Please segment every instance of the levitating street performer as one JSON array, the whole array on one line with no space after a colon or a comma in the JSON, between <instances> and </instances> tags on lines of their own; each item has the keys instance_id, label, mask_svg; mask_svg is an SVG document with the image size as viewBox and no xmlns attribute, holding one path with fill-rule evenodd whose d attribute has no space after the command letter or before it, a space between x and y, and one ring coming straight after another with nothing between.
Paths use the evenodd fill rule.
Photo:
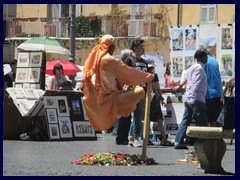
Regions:
<instances>
[{"instance_id":1,"label":"levitating street performer","mask_svg":"<svg viewBox=\"0 0 240 180\"><path fill-rule=\"evenodd\" d=\"M99 44L94 47L88 57L84 65L84 76L85 80L84 91L84 96L83 98L86 111L88 117L92 126L95 131L100 131L109 129L113 127L116 117L121 116L127 116L136 109L136 104L144 97L145 93L143 88L139 87L137 85L148 82L152 81L154 77L152 74L138 70L135 68L130 67L125 64L120 60L112 56L115 48L115 40L113 36L109 35L105 35L99 39ZM123 85L136 86L138 87L130 88L132 89L123 90Z\"/></svg>"}]
</instances>

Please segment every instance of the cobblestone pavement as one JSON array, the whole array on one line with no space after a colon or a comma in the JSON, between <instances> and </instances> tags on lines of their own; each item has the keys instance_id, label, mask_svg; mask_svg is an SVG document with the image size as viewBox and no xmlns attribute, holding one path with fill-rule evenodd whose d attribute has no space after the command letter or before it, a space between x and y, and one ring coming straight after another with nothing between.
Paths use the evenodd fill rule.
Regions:
<instances>
[{"instance_id":1,"label":"cobblestone pavement","mask_svg":"<svg viewBox=\"0 0 240 180\"><path fill-rule=\"evenodd\" d=\"M126 145L115 145L115 136L108 134L97 134L97 141L63 141L53 142L46 141L42 142L30 141L23 141L3 140L3 175L6 176L90 176L167 176L217 176L214 174L204 174L196 170L199 164L177 162L177 159L184 159L187 152L193 151L194 147L190 145L188 150L176 150L172 147L164 147L159 145L159 141L154 142L155 146L148 146L147 151L147 156L153 159L160 164L156 165L121 166L113 165L108 166L86 165L72 165L73 161L78 157L91 152L93 153L114 152L133 154L142 154L142 148L127 147ZM235 139L233 145L229 145L230 140L225 140L227 144L227 150L222 161L222 165L225 171L235 173ZM170 140L175 137L169 136Z\"/></svg>"}]
</instances>

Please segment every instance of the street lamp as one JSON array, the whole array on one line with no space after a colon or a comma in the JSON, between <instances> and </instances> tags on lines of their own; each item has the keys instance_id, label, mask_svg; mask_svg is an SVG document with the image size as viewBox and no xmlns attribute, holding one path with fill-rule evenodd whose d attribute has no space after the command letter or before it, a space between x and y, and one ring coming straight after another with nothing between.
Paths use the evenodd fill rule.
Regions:
<instances>
[{"instance_id":1,"label":"street lamp","mask_svg":"<svg viewBox=\"0 0 240 180\"><path fill-rule=\"evenodd\" d=\"M76 8L76 4L70 4L71 8L70 25L70 51L71 53L69 57L69 61L75 64L75 22Z\"/></svg>"}]
</instances>

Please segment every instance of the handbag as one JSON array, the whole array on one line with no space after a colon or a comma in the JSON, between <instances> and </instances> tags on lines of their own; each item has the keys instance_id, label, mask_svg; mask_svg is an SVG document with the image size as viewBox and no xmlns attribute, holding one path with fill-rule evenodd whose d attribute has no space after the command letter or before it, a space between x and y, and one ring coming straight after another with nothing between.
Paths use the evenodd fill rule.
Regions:
<instances>
[{"instance_id":1,"label":"handbag","mask_svg":"<svg viewBox=\"0 0 240 180\"><path fill-rule=\"evenodd\" d=\"M224 125L224 110L223 108L219 115L217 119L217 121L220 125L221 123L222 128Z\"/></svg>"},{"instance_id":2,"label":"handbag","mask_svg":"<svg viewBox=\"0 0 240 180\"><path fill-rule=\"evenodd\" d=\"M235 97L231 96L233 97L226 97L225 95L224 100L224 104L223 108L218 117L217 122L221 124L221 126L225 129L234 129L235 127Z\"/></svg>"}]
</instances>

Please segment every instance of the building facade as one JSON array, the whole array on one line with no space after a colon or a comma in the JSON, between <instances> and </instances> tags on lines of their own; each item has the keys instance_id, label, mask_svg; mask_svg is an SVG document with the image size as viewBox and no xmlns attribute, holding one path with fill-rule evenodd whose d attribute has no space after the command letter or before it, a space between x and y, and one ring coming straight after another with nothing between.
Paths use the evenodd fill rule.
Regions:
<instances>
[{"instance_id":1,"label":"building facade","mask_svg":"<svg viewBox=\"0 0 240 180\"><path fill-rule=\"evenodd\" d=\"M170 41L171 37L169 28L176 26L183 26L207 24L231 24L235 23L235 4L76 4L76 17L83 16L88 17L89 22L94 22L97 16L101 18L101 28L102 34L109 33L116 37L118 45L115 51L115 55L119 54L122 49L130 47L132 40L139 37L145 40L145 53L158 53L163 54L165 62L170 61ZM18 51L16 47L27 39L34 36L49 36L60 40L64 42L69 49L70 47L69 28L70 4L4 4L4 27L3 62L8 62L13 58L17 58ZM79 65L83 65L88 55L92 48L97 42L98 37L75 37L75 63ZM58 59L69 59L68 55L47 54L47 61Z\"/></svg>"}]
</instances>

